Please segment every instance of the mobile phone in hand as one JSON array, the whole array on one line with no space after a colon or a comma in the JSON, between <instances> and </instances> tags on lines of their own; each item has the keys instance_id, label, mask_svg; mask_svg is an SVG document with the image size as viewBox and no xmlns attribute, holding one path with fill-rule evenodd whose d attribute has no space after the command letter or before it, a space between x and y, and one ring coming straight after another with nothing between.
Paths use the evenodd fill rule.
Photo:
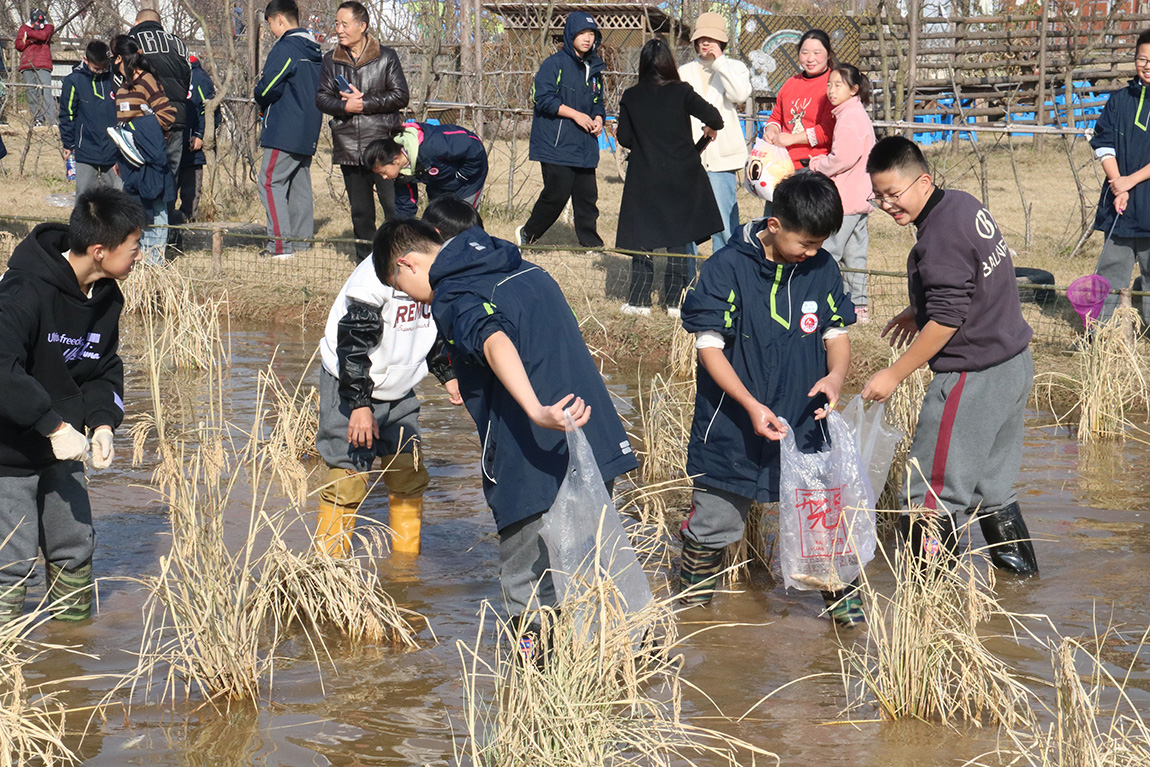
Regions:
<instances>
[{"instance_id":1,"label":"mobile phone in hand","mask_svg":"<svg viewBox=\"0 0 1150 767\"><path fill-rule=\"evenodd\" d=\"M341 74L337 74L335 78L337 85L342 92L347 93L351 93L352 89L346 78Z\"/></svg>"}]
</instances>

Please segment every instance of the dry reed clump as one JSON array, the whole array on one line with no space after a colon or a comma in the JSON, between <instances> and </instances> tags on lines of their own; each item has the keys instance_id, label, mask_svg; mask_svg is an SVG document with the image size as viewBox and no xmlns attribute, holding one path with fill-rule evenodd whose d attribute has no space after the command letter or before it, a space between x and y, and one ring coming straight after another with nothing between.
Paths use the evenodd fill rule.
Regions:
<instances>
[{"instance_id":1,"label":"dry reed clump","mask_svg":"<svg viewBox=\"0 0 1150 767\"><path fill-rule=\"evenodd\" d=\"M128 279L122 283L126 313L140 316L144 321L147 338L145 342L158 347L156 356L165 368L208 370L226 357L222 329L226 297L210 298L197 294L190 280L171 265L156 265L144 262L136 265Z\"/></svg>"},{"instance_id":2,"label":"dry reed clump","mask_svg":"<svg viewBox=\"0 0 1150 767\"><path fill-rule=\"evenodd\" d=\"M1108 321L1092 323L1073 354L1073 368L1071 373L1051 372L1038 377L1035 396L1039 406L1049 409L1061 424L1077 422L1077 440L1083 444L1112 439L1123 439L1132 425L1131 412L1150 412L1150 383L1145 356L1135 339L1134 329L1139 321L1139 312L1131 307L1118 307ZM1071 401L1069 406L1059 404Z\"/></svg>"},{"instance_id":3,"label":"dry reed clump","mask_svg":"<svg viewBox=\"0 0 1150 767\"><path fill-rule=\"evenodd\" d=\"M773 577L772 571L778 539L779 526L778 503L756 503L751 506L748 513L743 538L738 542L728 547L724 552L722 579L725 585L730 586L748 579L750 574L750 565L755 565Z\"/></svg>"},{"instance_id":4,"label":"dry reed clump","mask_svg":"<svg viewBox=\"0 0 1150 767\"><path fill-rule=\"evenodd\" d=\"M1109 640L1119 639L1116 633L1108 630L1097 642L1097 648L1093 651L1078 640L1063 637L1051 650L1056 698L1052 724L1045 726L1036 722L1025 728L1012 728L1006 733L1009 744L999 750L997 755L1001 761L1033 767L1143 767L1150 763L1150 732L1141 707L1127 692L1129 676L1147 639L1145 634L1137 645L1131 664L1121 679L1112 675L1099 650ZM1078 668L1078 656L1084 656L1089 666L1087 687Z\"/></svg>"},{"instance_id":5,"label":"dry reed clump","mask_svg":"<svg viewBox=\"0 0 1150 767\"><path fill-rule=\"evenodd\" d=\"M43 692L39 686L29 686L23 670L49 650L68 649L36 642L30 639L30 632L49 618L47 606L42 606L0 627L0 767L33 763L48 765L75 763L79 760L64 742L66 709L50 694Z\"/></svg>"},{"instance_id":6,"label":"dry reed clump","mask_svg":"<svg viewBox=\"0 0 1150 767\"><path fill-rule=\"evenodd\" d=\"M669 370L674 378L695 381L697 366L697 352L695 346L695 336L684 329L681 324L676 323L672 332Z\"/></svg>"},{"instance_id":7,"label":"dry reed clump","mask_svg":"<svg viewBox=\"0 0 1150 767\"><path fill-rule=\"evenodd\" d=\"M916 719L953 725L957 723L1002 725L1009 728L1027 725L1033 718L1030 703L1031 694L1008 666L988 649L979 629L993 617L1004 617L1017 627L1019 617L1005 611L995 599L993 571L985 567L985 558L977 551L952 558L943 553L926 559L915 554L905 540L898 543L892 562L884 546L882 550L896 579L892 595L881 594L863 573L860 590L866 605L869 629L864 642L840 649L842 673L850 707L874 705L884 720ZM923 514L929 537L938 538L937 527Z\"/></svg>"},{"instance_id":8,"label":"dry reed clump","mask_svg":"<svg viewBox=\"0 0 1150 767\"><path fill-rule=\"evenodd\" d=\"M473 646L460 641L466 710L463 737L454 739L456 761L482 767L585 767L589 765L696 765L701 758L706 764L753 765L760 756L779 762L774 754L718 731L691 724L682 717L682 656L671 654L678 646L672 599L654 601L636 613L629 613L610 578L598 580L587 591L564 604L562 610L540 609L543 662L525 662L520 651L525 631L497 618L488 602L482 607L477 638Z\"/></svg>"},{"instance_id":9,"label":"dry reed clump","mask_svg":"<svg viewBox=\"0 0 1150 767\"><path fill-rule=\"evenodd\" d=\"M316 439L318 428L319 392L314 386L301 393L308 366L293 390L289 391L274 371L274 357L266 369L259 373L257 385L259 401L268 405L269 411L266 416L272 425L263 445L275 476L292 502L302 507L308 494L308 482L311 472L302 462L302 458L316 453Z\"/></svg>"},{"instance_id":10,"label":"dry reed clump","mask_svg":"<svg viewBox=\"0 0 1150 767\"><path fill-rule=\"evenodd\" d=\"M876 501L876 509L897 509L900 505L899 491L906 483L907 460L916 431L918 419L925 394L933 375L929 367L923 366L906 378L894 391L886 403L886 417L889 424L902 430L905 436L896 446L887 482ZM899 352L892 349L890 358L892 362L899 356Z\"/></svg>"},{"instance_id":11,"label":"dry reed clump","mask_svg":"<svg viewBox=\"0 0 1150 767\"><path fill-rule=\"evenodd\" d=\"M687 449L694 409L695 381L676 381L657 373L646 387L647 397L643 398L641 389L639 407L644 446L640 453L642 463L639 474L638 492L627 501L638 509L641 521L662 524L670 530L678 525L673 513L677 511L681 512L689 508L692 479L686 474Z\"/></svg>"}]
</instances>

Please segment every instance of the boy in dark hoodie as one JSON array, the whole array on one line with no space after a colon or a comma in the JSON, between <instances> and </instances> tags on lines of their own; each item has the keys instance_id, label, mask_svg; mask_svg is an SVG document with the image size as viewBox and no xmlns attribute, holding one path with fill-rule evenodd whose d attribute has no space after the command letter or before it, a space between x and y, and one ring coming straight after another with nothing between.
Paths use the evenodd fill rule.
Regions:
<instances>
[{"instance_id":1,"label":"boy in dark hoodie","mask_svg":"<svg viewBox=\"0 0 1150 767\"><path fill-rule=\"evenodd\" d=\"M604 243L597 232L597 186L595 172L599 157L598 137L602 132L606 115L601 74L606 64L597 54L602 38L597 24L588 13L580 11L569 15L565 23L563 48L544 61L535 77L532 90L534 109L528 158L541 164L544 187L527 222L515 231L518 244L530 244L541 238L555 222L570 198L573 208L575 230L580 246L598 249Z\"/></svg>"},{"instance_id":2,"label":"boy in dark hoodie","mask_svg":"<svg viewBox=\"0 0 1150 767\"><path fill-rule=\"evenodd\" d=\"M1013 488L1021 460L1025 409L1033 381L1033 360L1028 346L1033 332L1023 316L1010 251L990 212L970 193L936 188L921 150L905 137L891 136L878 142L869 155L866 168L872 184L871 204L889 214L899 226L915 225L917 238L907 260L909 306L888 322L881 336L890 335L891 347L907 347L893 364L873 375L861 392L865 399L884 402L905 378L926 363L934 373L923 400L910 453L918 468L909 472L909 495L901 500L912 509L926 509L924 516L900 515L900 527L916 557L958 552L957 514L975 514L988 546L987 553L996 569L1025 577L1039 574L1035 552ZM921 519L929 514L937 522L930 538Z\"/></svg>"},{"instance_id":3,"label":"boy in dark hoodie","mask_svg":"<svg viewBox=\"0 0 1150 767\"><path fill-rule=\"evenodd\" d=\"M206 164L206 156L202 146L206 130L206 102L215 97L214 84L195 55L190 55L192 69L191 94L189 101L188 122L184 130L184 146L177 182L177 191L179 202L179 215L174 219L177 224L195 220L202 189L203 168ZM217 130L221 121L221 113L218 107L214 111L213 119Z\"/></svg>"},{"instance_id":4,"label":"boy in dark hoodie","mask_svg":"<svg viewBox=\"0 0 1150 767\"><path fill-rule=\"evenodd\" d=\"M267 254L280 259L290 258L296 250L311 249L310 239L314 237L314 211L310 169L322 124L322 115L315 102L322 58L320 48L311 33L299 25L297 3L293 0L273 0L266 6L265 17L277 41L268 56L254 94L263 112L261 137L262 157L258 188L261 200L267 213Z\"/></svg>"},{"instance_id":5,"label":"boy in dark hoodie","mask_svg":"<svg viewBox=\"0 0 1150 767\"><path fill-rule=\"evenodd\" d=\"M109 186L121 190L124 184L114 168L121 155L106 131L117 124L115 95L111 72L111 55L106 42L92 41L87 46L82 61L62 82L59 119L60 136L64 149L74 156L76 164L76 196L96 186Z\"/></svg>"},{"instance_id":6,"label":"boy in dark hoodie","mask_svg":"<svg viewBox=\"0 0 1150 767\"><path fill-rule=\"evenodd\" d=\"M547 552L540 534L543 514L552 506L569 465L563 419L565 410L588 437L604 480L609 483L638 464L598 369L583 340L577 320L556 282L541 268L523 260L514 244L491 237L478 227L465 230L440 247L436 231L423 222L412 221L395 228L387 249L393 285L419 301L431 303L433 317L447 343L463 401L477 427L482 448L480 462L484 491L500 534L500 578L509 612L518 621L532 603L554 606L556 599Z\"/></svg>"},{"instance_id":7,"label":"boy in dark hoodie","mask_svg":"<svg viewBox=\"0 0 1150 767\"><path fill-rule=\"evenodd\" d=\"M90 617L94 536L83 463L90 461L93 469L106 469L113 459L113 431L123 419L123 366L117 352L119 316L124 300L116 281L125 279L141 256L140 237L148 218L137 201L122 191L99 187L79 196L68 225L41 223L15 249L0 283L0 389L7 393L0 403L0 540L8 540L0 551L0 622L12 621L22 614L27 582L41 549L46 562L49 602L56 619L75 621Z\"/></svg>"},{"instance_id":8,"label":"boy in dark hoodie","mask_svg":"<svg viewBox=\"0 0 1150 767\"><path fill-rule=\"evenodd\" d=\"M785 417L802 452L818 452L826 438L821 420L836 406L850 360L850 343L845 329L857 319L835 261L821 246L842 224L842 204L833 182L821 173L799 173L786 179L776 186L772 216L747 223L722 250L702 264L698 285L688 290L682 309L683 328L695 334L698 353L697 393L688 449L687 473L696 476L691 513L682 529L681 585L685 604L710 603L726 546L741 540L751 503L779 501L780 442L788 429L779 420ZM857 592L853 589L822 593L835 622L849 626L864 620Z\"/></svg>"},{"instance_id":9,"label":"boy in dark hoodie","mask_svg":"<svg viewBox=\"0 0 1150 767\"><path fill-rule=\"evenodd\" d=\"M1112 288L1129 288L1133 265L1137 262L1145 285L1150 285L1150 185L1143 183L1150 178L1150 134L1146 131L1150 121L1150 105L1146 90L1150 85L1150 29L1139 34L1135 48L1136 77L1124 88L1111 94L1096 124L1090 143L1102 165L1107 181L1102 187L1094 228L1107 234L1095 272L1108 280ZM1100 317L1102 321L1109 319L1117 305L1119 295L1111 294L1106 299ZM1143 320L1150 326L1150 301L1143 300Z\"/></svg>"},{"instance_id":10,"label":"boy in dark hoodie","mask_svg":"<svg viewBox=\"0 0 1150 767\"><path fill-rule=\"evenodd\" d=\"M364 165L383 177L395 182L397 215L401 218L415 218L418 204L418 184L425 184L428 198L455 197L477 209L483 192L488 170L488 157L482 141L476 134L460 126L410 122L404 124L404 131L392 138L375 140L368 145L364 153Z\"/></svg>"}]
</instances>

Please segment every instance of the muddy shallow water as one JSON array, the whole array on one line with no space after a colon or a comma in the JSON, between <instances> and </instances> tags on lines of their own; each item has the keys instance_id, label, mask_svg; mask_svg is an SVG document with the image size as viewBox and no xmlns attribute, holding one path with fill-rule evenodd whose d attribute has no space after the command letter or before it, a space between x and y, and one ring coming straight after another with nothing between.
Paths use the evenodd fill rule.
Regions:
<instances>
[{"instance_id":1,"label":"muddy shallow water","mask_svg":"<svg viewBox=\"0 0 1150 767\"><path fill-rule=\"evenodd\" d=\"M428 617L440 641L411 652L333 643L334 664L317 668L303 648L287 646L288 659L277 664L268 704L221 715L192 701L172 708L135 703L129 716L114 706L77 749L87 765L393 765L448 764L451 759L451 717L458 730L462 691L457 640L474 641L480 602L498 599L495 531L479 485L477 440L465 412L451 407L435 386L422 386L424 455L433 479L426 498L422 556L413 564L380 563L394 599ZM730 732L780 754L785 765L891 766L953 763L994 749L994 731L972 729L958 732L916 723L837 725L844 703L834 628L820 616L818 595L790 594L762 579L736 594L720 595L711 611L693 610L683 616L684 633L712 621L752 624L706 632L687 644L685 677L711 697L688 692L684 712L700 723ZM1016 612L1048 614L1065 636L1092 634L1094 622L1116 621L1138 635L1150 622L1150 604L1145 595L1145 571L1150 558L1150 478L1143 469L1150 457L1150 448L1136 443L1085 452L1063 432L1031 417L1018 487L1043 569L1040 580L999 584L1003 605ZM168 547L166 515L146 486L150 467L130 468L128 439L119 436L116 468L93 476L91 486L98 541L95 568L101 580L99 617L81 627L52 624L38 630L36 638L77 646L94 658L54 653L32 667L32 680L87 675L99 677L73 686L62 698L69 706L93 706L110 687L109 677L132 668L140 639L143 592L130 578L155 572ZM315 338L284 330L244 329L231 334L232 362L227 396L239 422L250 417L255 377L279 347L275 370L288 382L297 381L314 348ZM1037 680L1051 678L1049 658L1030 641L1021 646L994 644L1013 665ZM1138 662L1129 689L1145 713L1150 711L1150 656ZM609 382L626 412L636 392L634 371L617 372ZM737 718L767 693L805 675L814 677L780 692L738 724L716 720L717 710ZM142 377L129 373L128 414L148 408ZM386 495L370 496L362 513L386 520ZM1118 647L1109 658L1128 665L1133 649ZM886 584L890 577L878 568L871 577Z\"/></svg>"}]
</instances>

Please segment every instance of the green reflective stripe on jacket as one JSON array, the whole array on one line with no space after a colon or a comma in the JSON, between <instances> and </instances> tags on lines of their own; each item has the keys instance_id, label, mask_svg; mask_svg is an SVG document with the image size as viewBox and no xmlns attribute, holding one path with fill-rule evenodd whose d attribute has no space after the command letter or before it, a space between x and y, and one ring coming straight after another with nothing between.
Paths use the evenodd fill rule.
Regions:
<instances>
[{"instance_id":1,"label":"green reflective stripe on jacket","mask_svg":"<svg viewBox=\"0 0 1150 767\"><path fill-rule=\"evenodd\" d=\"M75 112L74 108L75 96L75 88L72 88L69 92L68 106L68 110L69 118L73 120L75 119ZM93 90L94 88L94 80L93 82Z\"/></svg>"},{"instance_id":2,"label":"green reflective stripe on jacket","mask_svg":"<svg viewBox=\"0 0 1150 767\"><path fill-rule=\"evenodd\" d=\"M486 311L488 315L493 315L496 307L493 303L484 302L483 306Z\"/></svg>"},{"instance_id":3,"label":"green reflective stripe on jacket","mask_svg":"<svg viewBox=\"0 0 1150 767\"><path fill-rule=\"evenodd\" d=\"M261 96L265 96L286 71L292 63L292 60L289 56L280 72L275 75L261 94ZM202 98L202 91L201 96Z\"/></svg>"},{"instance_id":4,"label":"green reflective stripe on jacket","mask_svg":"<svg viewBox=\"0 0 1150 767\"><path fill-rule=\"evenodd\" d=\"M771 290L770 299L771 317L786 329L790 330L790 324L789 320L782 317L777 311L777 306L776 301L777 297L777 293L781 285L784 267L781 263L776 266L775 278Z\"/></svg>"},{"instance_id":5,"label":"green reflective stripe on jacket","mask_svg":"<svg viewBox=\"0 0 1150 767\"><path fill-rule=\"evenodd\" d=\"M831 321L838 321L840 325L845 325L843 318L838 313L838 308L832 296L829 292L827 298L828 304L832 311Z\"/></svg>"},{"instance_id":6,"label":"green reflective stripe on jacket","mask_svg":"<svg viewBox=\"0 0 1150 767\"><path fill-rule=\"evenodd\" d=\"M733 324L733 319L732 314L736 309L736 303L735 305L736 296L733 288L730 292L727 300L730 308L724 312L724 318L725 322L724 327L728 329L732 328Z\"/></svg>"}]
</instances>

